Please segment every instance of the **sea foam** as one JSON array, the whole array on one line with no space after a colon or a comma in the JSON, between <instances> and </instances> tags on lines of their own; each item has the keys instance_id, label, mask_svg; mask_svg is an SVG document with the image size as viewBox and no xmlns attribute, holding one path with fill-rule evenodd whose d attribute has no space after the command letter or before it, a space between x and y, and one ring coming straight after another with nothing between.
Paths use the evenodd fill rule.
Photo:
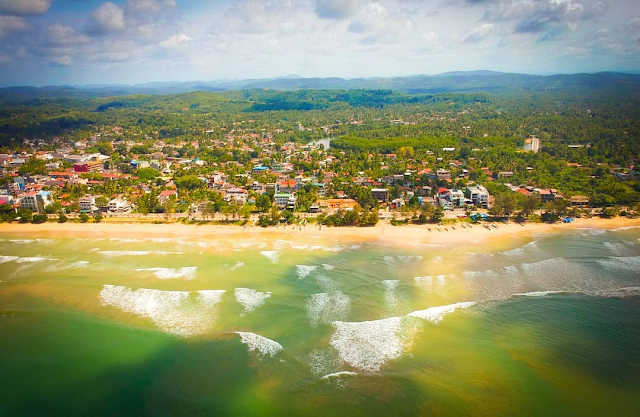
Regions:
<instances>
[{"instance_id":1,"label":"sea foam","mask_svg":"<svg viewBox=\"0 0 640 417\"><path fill-rule=\"evenodd\" d=\"M108 257L131 256L159 255L182 254L179 252L155 251L112 251L98 250L97 252L103 255Z\"/></svg>"},{"instance_id":2,"label":"sea foam","mask_svg":"<svg viewBox=\"0 0 640 417\"><path fill-rule=\"evenodd\" d=\"M338 291L331 293L321 293L312 295L308 300L306 305L307 311L307 316L311 325L316 326L320 324L327 324L335 321L344 319L348 314L350 310L350 306L351 302L348 296Z\"/></svg>"},{"instance_id":3,"label":"sea foam","mask_svg":"<svg viewBox=\"0 0 640 417\"><path fill-rule=\"evenodd\" d=\"M104 285L100 295L103 306L112 306L127 312L151 319L160 329L170 333L182 336L191 336L203 334L210 330L216 318L216 304L221 301L225 290L208 290L198 291L195 300L190 300L190 293L185 291L166 291L140 288L135 290L122 286Z\"/></svg>"},{"instance_id":4,"label":"sea foam","mask_svg":"<svg viewBox=\"0 0 640 417\"><path fill-rule=\"evenodd\" d=\"M303 279L309 275L318 268L316 266L304 265L296 265L296 271L299 279Z\"/></svg>"},{"instance_id":5,"label":"sea foam","mask_svg":"<svg viewBox=\"0 0 640 417\"><path fill-rule=\"evenodd\" d=\"M363 371L374 372L379 371L381 367L389 361L400 357L404 350L405 344L402 337L402 317L393 317L379 320L360 322L345 322L337 321L333 323L335 331L330 340L330 344L336 349L342 361L355 368Z\"/></svg>"},{"instance_id":6,"label":"sea foam","mask_svg":"<svg viewBox=\"0 0 640 417\"><path fill-rule=\"evenodd\" d=\"M162 279L176 279L183 278L189 280L194 279L197 271L197 267L166 268L156 267L154 268L144 268L136 269L136 271L141 272L152 272L157 278Z\"/></svg>"},{"instance_id":7,"label":"sea foam","mask_svg":"<svg viewBox=\"0 0 640 417\"><path fill-rule=\"evenodd\" d=\"M268 259L274 264L276 264L278 261L280 256L280 252L276 251L261 251L260 254L264 256Z\"/></svg>"},{"instance_id":8,"label":"sea foam","mask_svg":"<svg viewBox=\"0 0 640 417\"><path fill-rule=\"evenodd\" d=\"M275 341L251 332L236 332L241 338L242 343L246 344L250 352L257 351L257 353L263 356L273 356L279 352L283 350L283 346L279 343Z\"/></svg>"},{"instance_id":9,"label":"sea foam","mask_svg":"<svg viewBox=\"0 0 640 417\"><path fill-rule=\"evenodd\" d=\"M237 302L241 304L244 309L244 314L252 312L256 309L264 304L266 300L271 297L271 292L259 292L253 289L245 288L236 288L234 292L235 297Z\"/></svg>"},{"instance_id":10,"label":"sea foam","mask_svg":"<svg viewBox=\"0 0 640 417\"><path fill-rule=\"evenodd\" d=\"M436 324L442 321L445 315L452 313L457 309L465 309L475 305L475 302L461 302L454 304L428 308L424 310L415 311L408 314L408 316L415 317L425 320L429 321Z\"/></svg>"}]
</instances>

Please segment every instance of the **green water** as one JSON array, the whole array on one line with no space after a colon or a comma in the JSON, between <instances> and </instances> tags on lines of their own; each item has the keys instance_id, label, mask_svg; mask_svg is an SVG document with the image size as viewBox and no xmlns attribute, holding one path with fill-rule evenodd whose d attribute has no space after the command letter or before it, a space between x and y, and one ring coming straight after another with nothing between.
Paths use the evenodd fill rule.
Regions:
<instances>
[{"instance_id":1,"label":"green water","mask_svg":"<svg viewBox=\"0 0 640 417\"><path fill-rule=\"evenodd\" d=\"M132 415L347 415L351 416L428 415L638 415L640 410L640 229L600 232L586 229L553 235L519 237L505 242L475 242L454 246L415 244L400 245L292 236L276 239L264 237L141 239L1 236L0 243L0 416L85 415L125 416Z\"/></svg>"}]
</instances>

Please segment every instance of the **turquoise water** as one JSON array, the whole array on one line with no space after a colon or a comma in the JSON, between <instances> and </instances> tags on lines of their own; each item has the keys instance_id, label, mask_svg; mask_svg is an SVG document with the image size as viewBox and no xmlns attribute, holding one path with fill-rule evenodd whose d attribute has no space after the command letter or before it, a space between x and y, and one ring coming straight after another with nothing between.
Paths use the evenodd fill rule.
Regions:
<instances>
[{"instance_id":1,"label":"turquoise water","mask_svg":"<svg viewBox=\"0 0 640 417\"><path fill-rule=\"evenodd\" d=\"M640 229L607 231L585 229L557 234L518 237L505 242L475 242L453 246L425 244L394 245L377 242L301 237L124 238L22 237L3 236L0 240L0 370L0 415L369 415L636 415L640 407Z\"/></svg>"}]
</instances>

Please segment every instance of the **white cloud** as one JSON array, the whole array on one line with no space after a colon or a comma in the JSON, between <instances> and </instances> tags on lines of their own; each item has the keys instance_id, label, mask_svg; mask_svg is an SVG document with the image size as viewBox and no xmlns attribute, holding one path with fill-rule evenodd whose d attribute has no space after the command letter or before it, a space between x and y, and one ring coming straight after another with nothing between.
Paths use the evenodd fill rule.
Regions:
<instances>
[{"instance_id":1,"label":"white cloud","mask_svg":"<svg viewBox=\"0 0 640 417\"><path fill-rule=\"evenodd\" d=\"M77 33L76 30L71 27L57 23L47 27L46 34L45 44L50 45L62 46L67 45L78 45L90 43L92 39L85 35Z\"/></svg>"},{"instance_id":2,"label":"white cloud","mask_svg":"<svg viewBox=\"0 0 640 417\"><path fill-rule=\"evenodd\" d=\"M68 55L65 55L61 56L55 56L50 58L50 62L52 66L63 67L70 66L72 63L71 59Z\"/></svg>"},{"instance_id":3,"label":"white cloud","mask_svg":"<svg viewBox=\"0 0 640 417\"><path fill-rule=\"evenodd\" d=\"M161 42L161 46L173 48L183 46L187 44L193 40L187 35L183 33L179 33L173 35L169 38Z\"/></svg>"},{"instance_id":4,"label":"white cloud","mask_svg":"<svg viewBox=\"0 0 640 417\"><path fill-rule=\"evenodd\" d=\"M89 18L87 27L90 34L102 35L114 32L119 32L124 30L125 26L124 12L122 8L115 4L110 2L105 2L94 11Z\"/></svg>"},{"instance_id":5,"label":"white cloud","mask_svg":"<svg viewBox=\"0 0 640 417\"><path fill-rule=\"evenodd\" d=\"M483 24L475 28L464 37L462 41L466 43L471 42L476 42L485 39L493 34L497 30L493 24L487 23L488 24Z\"/></svg>"},{"instance_id":6,"label":"white cloud","mask_svg":"<svg viewBox=\"0 0 640 417\"><path fill-rule=\"evenodd\" d=\"M315 5L315 12L318 17L325 19L344 19L355 15L362 5L362 0L316 0Z\"/></svg>"},{"instance_id":7,"label":"white cloud","mask_svg":"<svg viewBox=\"0 0 640 417\"><path fill-rule=\"evenodd\" d=\"M0 0L0 14L15 15L19 16L36 15L42 14L48 11L53 1L54 0Z\"/></svg>"},{"instance_id":8,"label":"white cloud","mask_svg":"<svg viewBox=\"0 0 640 417\"><path fill-rule=\"evenodd\" d=\"M405 39L415 30L416 26L412 19L411 19L400 10L396 9L390 10L386 8L381 4L377 2L373 2L368 4L360 13L352 19L348 27L349 31L355 33L362 34L361 43L367 45L379 43L387 43Z\"/></svg>"},{"instance_id":9,"label":"white cloud","mask_svg":"<svg viewBox=\"0 0 640 417\"><path fill-rule=\"evenodd\" d=\"M137 13L143 13L154 14L159 13L167 9L173 9L177 7L177 4L175 0L127 0L126 4L126 8L127 12L136 14Z\"/></svg>"},{"instance_id":10,"label":"white cloud","mask_svg":"<svg viewBox=\"0 0 640 417\"><path fill-rule=\"evenodd\" d=\"M29 29L29 25L27 23L23 18L12 16L0 16L0 38L2 38L9 33L25 31Z\"/></svg>"}]
</instances>

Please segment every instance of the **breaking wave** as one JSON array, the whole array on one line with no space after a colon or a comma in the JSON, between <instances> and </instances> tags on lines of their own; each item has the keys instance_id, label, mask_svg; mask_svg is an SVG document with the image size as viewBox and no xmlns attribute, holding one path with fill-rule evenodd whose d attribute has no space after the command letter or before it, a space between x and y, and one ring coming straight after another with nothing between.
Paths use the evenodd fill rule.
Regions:
<instances>
[{"instance_id":1,"label":"breaking wave","mask_svg":"<svg viewBox=\"0 0 640 417\"><path fill-rule=\"evenodd\" d=\"M312 295L308 300L306 305L307 311L307 316L311 325L316 326L320 324L328 324L338 320L342 320L349 314L351 302L350 298L341 292L337 291L332 293L321 293Z\"/></svg>"},{"instance_id":2,"label":"breaking wave","mask_svg":"<svg viewBox=\"0 0 640 417\"><path fill-rule=\"evenodd\" d=\"M130 256L134 256L157 255L161 255L182 254L179 252L155 251L108 251L98 250L97 252L103 255L109 257Z\"/></svg>"},{"instance_id":3,"label":"breaking wave","mask_svg":"<svg viewBox=\"0 0 640 417\"><path fill-rule=\"evenodd\" d=\"M276 251L261 251L260 254L264 256L268 259L274 264L276 264L278 261L280 256L280 252Z\"/></svg>"},{"instance_id":4,"label":"breaking wave","mask_svg":"<svg viewBox=\"0 0 640 417\"><path fill-rule=\"evenodd\" d=\"M304 265L296 265L296 271L299 279L303 279L317 269L317 267L316 266Z\"/></svg>"},{"instance_id":5,"label":"breaking wave","mask_svg":"<svg viewBox=\"0 0 640 417\"><path fill-rule=\"evenodd\" d=\"M239 332L238 330L237 334L240 335L242 343L246 344L250 352L257 351L257 353L263 356L273 356L279 352L283 350L283 346L279 343L275 341L251 332Z\"/></svg>"},{"instance_id":6,"label":"breaking wave","mask_svg":"<svg viewBox=\"0 0 640 417\"><path fill-rule=\"evenodd\" d=\"M245 288L236 288L234 292L235 297L237 302L243 306L244 310L243 314L252 312L256 309L264 304L266 300L271 297L271 292L260 292L253 289Z\"/></svg>"},{"instance_id":7,"label":"breaking wave","mask_svg":"<svg viewBox=\"0 0 640 417\"><path fill-rule=\"evenodd\" d=\"M181 336L191 336L204 334L211 330L216 318L216 306L222 299L225 290L207 290L197 291L195 299L187 291L166 291L140 288L135 290L123 286L105 285L100 294L102 305L115 307L123 311L135 314L139 316L151 319L158 327L164 331Z\"/></svg>"},{"instance_id":8,"label":"breaking wave","mask_svg":"<svg viewBox=\"0 0 640 417\"><path fill-rule=\"evenodd\" d=\"M428 308L424 310L415 311L408 314L408 316L415 317L425 320L429 321L436 324L442 321L445 315L452 313L457 309L465 309L475 305L475 302L461 302L454 304Z\"/></svg>"},{"instance_id":9,"label":"breaking wave","mask_svg":"<svg viewBox=\"0 0 640 417\"><path fill-rule=\"evenodd\" d=\"M173 279L184 278L188 280L194 279L197 271L197 267L166 268L157 267L155 268L144 268L136 269L136 271L141 272L152 272L157 278L162 279Z\"/></svg>"},{"instance_id":10,"label":"breaking wave","mask_svg":"<svg viewBox=\"0 0 640 417\"><path fill-rule=\"evenodd\" d=\"M376 372L389 361L400 357L403 353L405 346L402 335L403 326L401 317L394 317L380 320L359 322L345 322L337 321L333 323L335 331L330 340L330 344L336 349L342 361L355 368L363 371Z\"/></svg>"}]
</instances>

